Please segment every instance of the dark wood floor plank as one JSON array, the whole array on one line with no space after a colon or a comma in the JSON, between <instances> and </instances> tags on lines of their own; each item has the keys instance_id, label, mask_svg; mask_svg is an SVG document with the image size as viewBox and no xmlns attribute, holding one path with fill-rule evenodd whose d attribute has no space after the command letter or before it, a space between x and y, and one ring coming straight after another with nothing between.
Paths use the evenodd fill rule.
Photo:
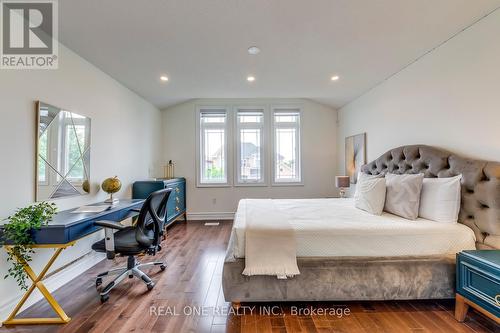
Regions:
<instances>
[{"instance_id":1,"label":"dark wood floor plank","mask_svg":"<svg viewBox=\"0 0 500 333\"><path fill-rule=\"evenodd\" d=\"M255 307L253 312L248 311L235 314L231 312L230 303L225 301L221 285L223 264L232 224L228 222L221 222L219 226L205 226L204 223L191 221L187 223L178 223L169 229L164 248L155 258L144 256L139 261L165 260L168 268L163 273L154 267L146 271L157 284L151 292L147 291L145 285L136 279L125 280L111 292L110 301L101 305L94 283L96 274L112 267L125 264L125 257L101 262L55 292L55 297L72 318L71 322L65 325L15 326L1 327L0 332L35 333L141 332L174 333L182 332L221 333L262 333L310 332L319 333L334 332L387 333L412 332L416 333L453 332L467 333L472 332L483 333L500 332L498 325L471 310L464 324L456 322L453 316L454 302L449 300L433 301L357 302L334 302L247 304ZM349 309L351 314L339 316L332 314L303 313L299 316L290 315L292 304L298 308L323 309ZM50 307L44 302L39 302L20 314L25 317L52 315ZM261 306L278 306L282 313L271 314L262 312ZM189 315L186 310L196 314Z\"/></svg>"}]
</instances>

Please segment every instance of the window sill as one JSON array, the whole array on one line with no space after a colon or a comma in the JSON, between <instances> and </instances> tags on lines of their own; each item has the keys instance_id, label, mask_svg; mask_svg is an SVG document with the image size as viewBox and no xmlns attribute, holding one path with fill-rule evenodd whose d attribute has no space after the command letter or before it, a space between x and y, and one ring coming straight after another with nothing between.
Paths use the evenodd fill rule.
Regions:
<instances>
[{"instance_id":1,"label":"window sill","mask_svg":"<svg viewBox=\"0 0 500 333\"><path fill-rule=\"evenodd\" d=\"M285 182L281 183L272 183L272 187L279 187L296 186L304 186L304 183L302 182Z\"/></svg>"},{"instance_id":2,"label":"window sill","mask_svg":"<svg viewBox=\"0 0 500 333\"><path fill-rule=\"evenodd\" d=\"M230 184L197 184L196 187L199 188L225 188L232 187L232 185Z\"/></svg>"},{"instance_id":3,"label":"window sill","mask_svg":"<svg viewBox=\"0 0 500 333\"><path fill-rule=\"evenodd\" d=\"M270 185L266 183L238 183L233 185L235 186L233 187L267 187Z\"/></svg>"}]
</instances>

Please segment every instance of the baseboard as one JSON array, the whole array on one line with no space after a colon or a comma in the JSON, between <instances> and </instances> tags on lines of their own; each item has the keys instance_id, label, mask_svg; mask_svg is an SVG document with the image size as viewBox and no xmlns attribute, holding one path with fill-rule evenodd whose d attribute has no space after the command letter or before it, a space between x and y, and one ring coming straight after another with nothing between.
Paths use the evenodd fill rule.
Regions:
<instances>
[{"instance_id":1,"label":"baseboard","mask_svg":"<svg viewBox=\"0 0 500 333\"><path fill-rule=\"evenodd\" d=\"M61 287L75 278L83 272L105 259L105 255L103 253L99 253L92 251L60 270L43 280L44 284L51 293ZM16 292L16 295L8 299L3 298L0 302L0 325L7 317L19 301L22 295ZM44 297L36 290L28 299L22 309L23 310L39 301Z\"/></svg>"},{"instance_id":2,"label":"baseboard","mask_svg":"<svg viewBox=\"0 0 500 333\"><path fill-rule=\"evenodd\" d=\"M194 212L192 213L188 212L187 215L187 219L190 220L233 220L234 218L234 212Z\"/></svg>"}]
</instances>

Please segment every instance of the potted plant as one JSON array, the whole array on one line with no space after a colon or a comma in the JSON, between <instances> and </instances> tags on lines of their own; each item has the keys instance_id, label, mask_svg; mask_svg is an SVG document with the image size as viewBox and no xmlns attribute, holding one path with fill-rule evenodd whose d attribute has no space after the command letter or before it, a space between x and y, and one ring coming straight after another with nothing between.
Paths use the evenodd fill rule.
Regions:
<instances>
[{"instance_id":1,"label":"potted plant","mask_svg":"<svg viewBox=\"0 0 500 333\"><path fill-rule=\"evenodd\" d=\"M32 255L34 251L32 247L34 243L33 232L49 222L57 211L56 205L53 203L43 202L31 205L27 207L19 209L11 216L6 219L8 222L2 226L2 234L1 241L2 245L8 245L12 247L8 252L7 262L10 262L12 266L8 269L8 273L4 277L6 280L9 276L16 280L20 288L26 290L28 287L26 283L28 277L24 269L24 265L32 260Z\"/></svg>"}]
</instances>

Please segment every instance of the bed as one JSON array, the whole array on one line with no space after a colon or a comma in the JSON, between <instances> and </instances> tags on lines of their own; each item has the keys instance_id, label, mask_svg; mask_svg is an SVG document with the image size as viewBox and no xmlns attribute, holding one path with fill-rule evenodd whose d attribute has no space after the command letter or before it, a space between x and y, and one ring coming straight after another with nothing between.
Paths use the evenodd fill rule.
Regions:
<instances>
[{"instance_id":1,"label":"bed","mask_svg":"<svg viewBox=\"0 0 500 333\"><path fill-rule=\"evenodd\" d=\"M353 199L299 199L273 200L275 205L280 209L287 211L291 215L289 220L295 233L297 257L312 257L381 256L432 255L453 254L463 250L475 249L475 235L470 228L462 224L439 223L419 218L414 221L384 212L381 216L373 215L354 207ZM247 206L251 205L253 201L245 199L240 201L232 230L232 237L233 246L229 247L232 251L227 256L237 258L245 258L245 224Z\"/></svg>"},{"instance_id":2,"label":"bed","mask_svg":"<svg viewBox=\"0 0 500 333\"><path fill-rule=\"evenodd\" d=\"M373 175L389 172L401 174L406 173L424 173L426 177L449 177L462 174L462 191L459 224L440 223L419 218L415 222L387 213L375 216L355 208L351 199L313 199L273 200L273 206L290 213L288 219L296 238L296 262L301 274L285 279L278 279L274 276L260 275L248 276L241 274L245 269L245 238L247 209L258 203L254 200L242 200L238 207L223 269L223 289L226 300L233 302L381 300L416 299L438 299L454 297L455 255L462 250L478 248L483 249L500 249L500 163L465 159L436 148L420 145L414 145L392 149L374 161L362 167L362 172Z\"/></svg>"}]
</instances>

